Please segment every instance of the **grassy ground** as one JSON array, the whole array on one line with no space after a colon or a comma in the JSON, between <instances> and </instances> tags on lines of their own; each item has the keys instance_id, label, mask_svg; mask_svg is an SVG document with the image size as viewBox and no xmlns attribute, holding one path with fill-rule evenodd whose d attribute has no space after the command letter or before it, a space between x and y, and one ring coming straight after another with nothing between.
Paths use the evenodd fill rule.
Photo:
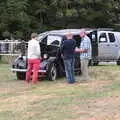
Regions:
<instances>
[{"instance_id":1,"label":"grassy ground","mask_svg":"<svg viewBox=\"0 0 120 120\"><path fill-rule=\"evenodd\" d=\"M78 82L72 85L68 85L66 82L65 78L59 79L57 81L51 82L47 80L41 81L36 85L34 86L31 85L25 86L23 81L16 80L15 74L10 72L10 66L4 64L0 64L0 120L120 120L120 85L120 70L119 66L113 65L106 65L102 66L92 67L89 68L91 77L91 81L87 83L82 83ZM76 81L79 81L80 76L76 76Z\"/></svg>"}]
</instances>

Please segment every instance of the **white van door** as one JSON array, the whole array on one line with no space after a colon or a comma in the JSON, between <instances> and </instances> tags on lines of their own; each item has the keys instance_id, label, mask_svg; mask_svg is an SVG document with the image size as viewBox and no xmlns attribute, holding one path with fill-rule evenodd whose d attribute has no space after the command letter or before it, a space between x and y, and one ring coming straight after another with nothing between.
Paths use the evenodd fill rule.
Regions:
<instances>
[{"instance_id":1,"label":"white van door","mask_svg":"<svg viewBox=\"0 0 120 120\"><path fill-rule=\"evenodd\" d=\"M115 38L115 36L113 32L100 32L99 37L99 43L98 47L99 53L98 51L99 55L99 59L103 60L107 60L105 61L109 60L113 60L117 59L118 52L118 48L117 41Z\"/></svg>"},{"instance_id":2,"label":"white van door","mask_svg":"<svg viewBox=\"0 0 120 120\"><path fill-rule=\"evenodd\" d=\"M119 45L118 41L116 37L117 37L115 32L108 32L108 47L110 59L115 60L117 60L118 55Z\"/></svg>"},{"instance_id":3,"label":"white van door","mask_svg":"<svg viewBox=\"0 0 120 120\"><path fill-rule=\"evenodd\" d=\"M106 32L102 31L101 31L99 32L98 33L98 59L103 60L111 59L110 58L109 51L108 47L109 49L109 43L108 38Z\"/></svg>"}]
</instances>

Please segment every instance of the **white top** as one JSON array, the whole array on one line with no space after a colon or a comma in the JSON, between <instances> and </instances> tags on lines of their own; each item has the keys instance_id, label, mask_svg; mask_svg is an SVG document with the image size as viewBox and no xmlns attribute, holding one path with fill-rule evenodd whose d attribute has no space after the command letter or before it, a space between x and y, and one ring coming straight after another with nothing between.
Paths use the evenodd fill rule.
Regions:
<instances>
[{"instance_id":1,"label":"white top","mask_svg":"<svg viewBox=\"0 0 120 120\"><path fill-rule=\"evenodd\" d=\"M28 57L29 59L33 59L40 58L40 54L41 54L40 50L40 46L38 41L35 39L33 39L29 41L28 44Z\"/></svg>"}]
</instances>

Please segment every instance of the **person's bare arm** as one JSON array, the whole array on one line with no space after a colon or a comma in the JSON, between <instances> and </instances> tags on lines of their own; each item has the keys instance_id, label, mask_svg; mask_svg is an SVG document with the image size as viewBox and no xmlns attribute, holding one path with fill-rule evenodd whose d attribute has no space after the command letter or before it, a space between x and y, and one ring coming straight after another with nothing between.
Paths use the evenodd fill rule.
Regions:
<instances>
[{"instance_id":1,"label":"person's bare arm","mask_svg":"<svg viewBox=\"0 0 120 120\"><path fill-rule=\"evenodd\" d=\"M77 53L85 53L89 50L85 49L76 48L75 51Z\"/></svg>"}]
</instances>

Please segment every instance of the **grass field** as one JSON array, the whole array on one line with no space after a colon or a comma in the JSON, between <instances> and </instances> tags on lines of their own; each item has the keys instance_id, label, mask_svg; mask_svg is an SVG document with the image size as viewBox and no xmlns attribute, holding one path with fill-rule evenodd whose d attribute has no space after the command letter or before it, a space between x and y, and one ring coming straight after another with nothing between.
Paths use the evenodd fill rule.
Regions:
<instances>
[{"instance_id":1,"label":"grass field","mask_svg":"<svg viewBox=\"0 0 120 120\"><path fill-rule=\"evenodd\" d=\"M120 120L120 67L116 65L103 65L95 67L91 67L89 68L91 77L91 81L87 83L82 83L78 82L72 85L68 85L65 78L59 79L56 81L52 82L47 80L41 81L36 85L34 86L31 85L25 86L23 81L17 80L16 79L15 74L10 72L10 66L5 64L0 64L0 120ZM80 76L76 76L76 81L79 81Z\"/></svg>"}]
</instances>

